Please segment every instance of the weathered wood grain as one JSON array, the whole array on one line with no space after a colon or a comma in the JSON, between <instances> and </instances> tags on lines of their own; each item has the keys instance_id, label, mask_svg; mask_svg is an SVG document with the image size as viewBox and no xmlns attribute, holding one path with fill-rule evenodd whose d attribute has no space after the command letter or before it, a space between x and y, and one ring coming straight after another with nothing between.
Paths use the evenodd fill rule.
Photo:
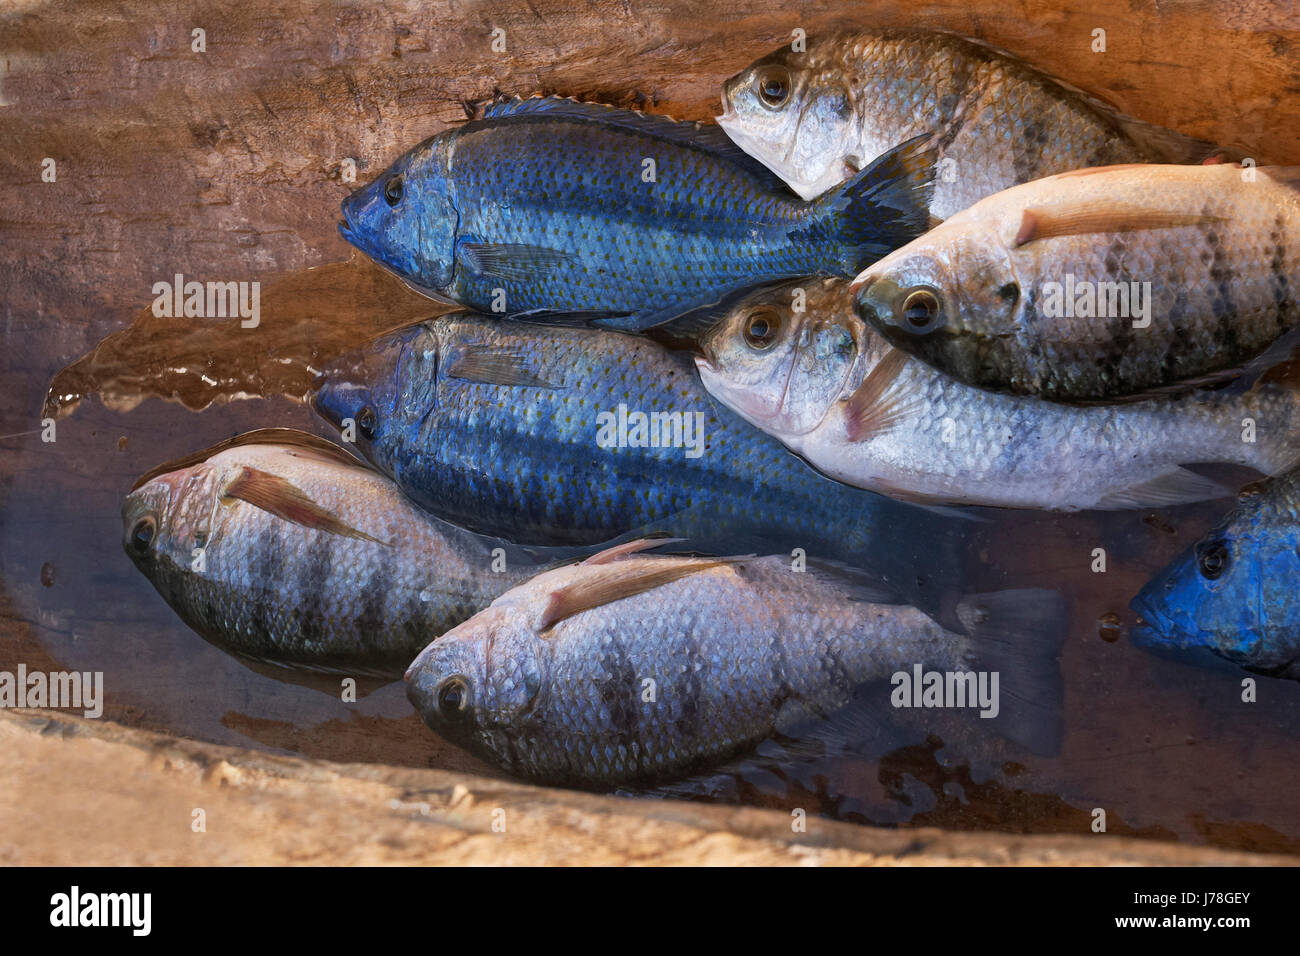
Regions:
<instances>
[{"instance_id":1,"label":"weathered wood grain","mask_svg":"<svg viewBox=\"0 0 1300 956\"><path fill-rule=\"evenodd\" d=\"M0 774L14 783L0 795L0 861L12 865L392 865L946 865L1296 865L1296 857L1212 851L1113 837L1052 838L950 833L928 828L899 832L810 819L807 832L793 832L788 814L777 811L631 800L524 786L467 775L268 756L67 717L21 712L0 714ZM195 806L205 809L205 833L190 830ZM71 786L42 771L52 765L66 768ZM41 840L19 839L18 834L41 832Z\"/></svg>"},{"instance_id":2,"label":"weathered wood grain","mask_svg":"<svg viewBox=\"0 0 1300 956\"><path fill-rule=\"evenodd\" d=\"M0 663L108 668L112 720L317 756L486 772L475 760L433 740L407 710L391 719L380 700L354 712L333 701L307 702L289 686L251 676L178 624L119 552L116 504L135 473L254 424L307 424L305 412L266 402L210 409L198 419L175 406L120 415L89 407L62 424L57 446L33 437L50 377L118 331L100 356L114 365L172 361L167 386L196 408L222 358L191 328L151 319L133 333L123 332L152 301L152 283L180 274L206 280L262 279L272 305L236 350L303 361L338 345L338 326L379 330L436 309L351 253L336 231L345 160L352 159L363 182L412 144L444 128L496 91L559 93L701 120L715 113L722 81L802 28L812 34L838 24L918 24L952 29L993 42L1143 118L1274 161L1300 163L1300 10L1290 3L1098 0L1070 11L1035 0L775 4L750 0L710 4L624 0L346 3L317 0L79 2L13 0L0 9L0 458ZM925 781L938 791L958 783L968 790L919 819L969 827L1084 832L1088 809L1102 802L1132 832L1270 849L1296 848L1293 705L1275 693L1260 704L1268 736L1226 696L1236 679L1168 669L1130 647L1099 642L1092 623L1102 611L1121 610L1131 588L1209 520L1199 512L1170 535L1069 526L1043 555L1041 529L1010 539L1039 576L1002 581L1001 586L1053 583L1102 537L1117 561L1116 574L1088 579L1074 594L1077 623L1066 652L1072 736L1063 759L1020 785L981 792L955 773ZM29 747L5 730L15 776L56 758L64 775L85 772L89 791L114 785L103 755ZM5 833L38 825L38 808L65 799L31 784L2 813ZM292 858L291 847L251 844L264 831L250 825L239 842L213 848L211 860ZM103 862L143 861L150 830L122 827L122 839L97 844ZM738 838L711 836L701 844L710 859L772 858ZM307 788L259 811L259 825L280 825L324 788ZM938 766L928 753L893 759L872 771L890 782ZM1063 839L1042 851L1057 860L1095 859L1081 842ZM888 835L845 838L845 845L889 859ZM387 821L407 844L384 858L421 859L408 823ZM693 818L701 828L734 826L741 816L721 809ZM1010 839L968 855L1003 860L1026 844ZM105 814L147 813L161 804L143 799L104 810ZM633 837L638 805L626 803L615 819ZM594 798L565 797L563 805L603 814ZM103 385L91 361L79 367L88 391ZM486 841L468 842L463 859L486 860ZM506 54L491 52L491 30L506 29ZM45 157L57 161L57 182L40 181ZM195 783L158 782L175 800ZM1107 53L1090 51L1096 28L1107 31ZM194 28L206 30L206 53L190 50ZM309 818L334 826L341 803ZM266 381L255 361L246 382L254 392ZM555 797L516 787L539 807ZM601 859L635 855L629 843ZM228 809L250 796L239 788Z\"/></svg>"}]
</instances>

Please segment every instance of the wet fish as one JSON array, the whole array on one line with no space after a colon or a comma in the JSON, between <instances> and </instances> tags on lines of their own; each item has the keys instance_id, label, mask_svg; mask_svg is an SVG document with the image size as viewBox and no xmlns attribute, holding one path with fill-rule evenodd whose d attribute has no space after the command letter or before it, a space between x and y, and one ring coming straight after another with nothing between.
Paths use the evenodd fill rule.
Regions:
<instances>
[{"instance_id":1,"label":"wet fish","mask_svg":"<svg viewBox=\"0 0 1300 956\"><path fill-rule=\"evenodd\" d=\"M409 151L375 181L343 201L343 238L423 291L490 314L576 313L622 329L647 329L766 281L808 274L852 276L870 262L921 233L928 225L929 154L921 142L906 143L844 186L813 202L801 202L714 127L552 97L497 102L481 119L437 135Z\"/></svg>"},{"instance_id":2,"label":"wet fish","mask_svg":"<svg viewBox=\"0 0 1300 956\"><path fill-rule=\"evenodd\" d=\"M1293 471L1242 493L1237 509L1196 544L1154 577L1131 604L1145 624L1132 633L1138 645L1193 656L1208 650L1253 672L1300 681L1300 603L1296 585L1300 578L1300 472Z\"/></svg>"},{"instance_id":3,"label":"wet fish","mask_svg":"<svg viewBox=\"0 0 1300 956\"><path fill-rule=\"evenodd\" d=\"M701 378L710 393L833 478L909 500L1062 510L1158 507L1225 496L1232 491L1184 466L1213 463L1243 465L1268 474L1287 468L1300 456L1300 395L1284 386L1262 385L1241 396L1213 393L1112 405L1074 406L988 392L965 385L894 349L854 314L852 299L844 282L834 280L781 287L747 296L702 342ZM804 312L796 312L795 288L803 289Z\"/></svg>"},{"instance_id":4,"label":"wet fish","mask_svg":"<svg viewBox=\"0 0 1300 956\"><path fill-rule=\"evenodd\" d=\"M324 371L312 403L318 412L420 505L456 524L524 544L593 545L630 533L663 532L725 550L747 534L774 550L792 548L853 563L877 573L913 604L934 610L942 583L959 573L964 524L825 479L770 439L709 399L687 359L643 337L599 330L536 325L462 313L397 331Z\"/></svg>"},{"instance_id":5,"label":"wet fish","mask_svg":"<svg viewBox=\"0 0 1300 956\"><path fill-rule=\"evenodd\" d=\"M867 269L857 281L859 313L896 346L973 386L1067 402L1107 401L1230 379L1252 364L1262 367L1287 355L1300 325L1300 191L1300 167L1250 168L1222 164L1207 166L1129 166L1073 172L1020 186L984 200Z\"/></svg>"},{"instance_id":6,"label":"wet fish","mask_svg":"<svg viewBox=\"0 0 1300 956\"><path fill-rule=\"evenodd\" d=\"M899 671L910 677L915 669L973 673L998 674L997 715L988 707L990 727L1032 749L1051 753L1059 738L1059 674L1055 657L1064 632L1062 598L1051 591L1009 591L966 598L957 608L971 636L948 633L913 607L880 604L856 582L816 568L794 573L785 557L725 558L637 555L637 542L531 579L428 646L407 671L408 696L431 729L515 775L546 783L601 788L679 777L711 768L776 734L795 737L863 694L874 695L887 712Z\"/></svg>"},{"instance_id":7,"label":"wet fish","mask_svg":"<svg viewBox=\"0 0 1300 956\"><path fill-rule=\"evenodd\" d=\"M1215 150L1211 145L1119 114L1113 107L1052 77L1008 53L952 33L920 30L838 32L814 38L803 53L784 48L764 57L726 82L719 124L735 142L777 174L805 199L817 196L901 142L918 135L930 134L936 147L938 176L930 209L941 220L987 196L1017 184L1084 167L1139 162L1200 162Z\"/></svg>"},{"instance_id":8,"label":"wet fish","mask_svg":"<svg viewBox=\"0 0 1300 956\"><path fill-rule=\"evenodd\" d=\"M494 568L493 547L503 546L427 516L404 498L390 482L333 445L309 435L276 429L253 433L150 473L127 495L122 508L125 552L188 626L218 646L250 659L304 669L397 677L429 640L486 606L496 596L538 569L503 549Z\"/></svg>"}]
</instances>

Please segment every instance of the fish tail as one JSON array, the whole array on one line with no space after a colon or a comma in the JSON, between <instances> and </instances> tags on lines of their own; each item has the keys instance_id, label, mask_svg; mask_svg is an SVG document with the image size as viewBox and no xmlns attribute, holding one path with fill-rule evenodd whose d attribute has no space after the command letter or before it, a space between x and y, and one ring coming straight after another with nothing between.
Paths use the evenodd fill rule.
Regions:
<instances>
[{"instance_id":1,"label":"fish tail","mask_svg":"<svg viewBox=\"0 0 1300 956\"><path fill-rule=\"evenodd\" d=\"M1059 751L1063 728L1062 715L1063 682L1058 655L1069 630L1065 597L1060 592L1046 589L1015 589L964 596L956 606L955 613L962 622L969 641L967 664L976 672L998 677L997 712L989 718L994 731L1038 754L1052 755Z\"/></svg>"},{"instance_id":2,"label":"fish tail","mask_svg":"<svg viewBox=\"0 0 1300 956\"><path fill-rule=\"evenodd\" d=\"M845 278L855 277L866 266L925 233L931 226L930 207L934 186L936 150L925 135L911 139L882 155L848 181L822 195L810 204L813 220L833 237L832 262L822 264L826 271Z\"/></svg>"}]
</instances>

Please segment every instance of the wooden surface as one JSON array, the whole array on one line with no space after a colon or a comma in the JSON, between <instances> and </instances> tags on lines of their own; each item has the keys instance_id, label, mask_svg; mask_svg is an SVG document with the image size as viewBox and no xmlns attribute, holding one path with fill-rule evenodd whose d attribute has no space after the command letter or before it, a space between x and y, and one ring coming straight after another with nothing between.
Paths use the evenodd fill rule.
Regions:
<instances>
[{"instance_id":1,"label":"wooden surface","mask_svg":"<svg viewBox=\"0 0 1300 956\"><path fill-rule=\"evenodd\" d=\"M899 832L810 819L804 832L794 832L787 812L622 799L531 787L467 775L275 757L165 737L104 723L33 712L0 712L0 775L13 783L0 792L0 862L12 865L385 865L398 864L882 866L1201 865L1300 865L1297 858L1211 851L1129 839L1010 837L921 829ZM194 808L204 809L205 831L192 831ZM47 772L49 767L64 768L67 782ZM40 831L45 839L25 840L17 835Z\"/></svg>"},{"instance_id":2,"label":"wooden surface","mask_svg":"<svg viewBox=\"0 0 1300 956\"><path fill-rule=\"evenodd\" d=\"M465 104L501 92L556 92L703 120L717 113L722 80L785 41L796 26L812 34L839 23L940 25L994 42L1145 119L1279 161L1300 162L1300 9L1290 3L1093 1L1076 14L1033 0L915 3L828 2L789 6L746 0L721 3L531 0L490 3L423 2L360 4L334 0L87 3L22 1L0 14L0 208L7 330L33 334L28 353L41 357L47 374L77 357L151 301L151 283L176 273L234 279L298 270L349 258L337 231L341 162L352 157L364 182L409 146L465 116ZM190 52L190 33L195 26L207 30L207 53ZM58 183L39 181L43 157L58 161ZM1091 30L1107 29L1107 53L1091 53ZM491 52L490 31L506 29L507 53Z\"/></svg>"},{"instance_id":3,"label":"wooden surface","mask_svg":"<svg viewBox=\"0 0 1300 956\"><path fill-rule=\"evenodd\" d=\"M394 687L344 707L335 697L254 674L185 630L120 553L118 504L133 477L156 463L260 424L312 426L305 410L286 402L238 402L191 414L230 392L301 394L301 367L374 332L438 310L353 253L336 233L343 161L352 158L364 183L413 143L463 118L472 103L495 93L553 92L703 120L716 113L722 81L802 28L813 34L834 24L919 24L958 30L1004 47L1137 116L1274 161L1300 163L1300 8L1289 4L1098 0L1072 14L1039 2L811 3L795 9L756 0L712 4L531 0L496 3L193 2L82 3L17 1L0 8L0 309L0 664L106 670L110 720L225 743L322 758L486 774L490 769L427 734ZM1060 762L1001 783L978 783L919 746L872 769L871 787L904 787L918 775L935 793L957 793L917 819L966 828L1086 833L1091 807L1110 806L1113 832L1295 853L1300 847L1300 820L1294 810L1297 702L1276 686L1249 718L1231 704L1237 676L1168 668L1127 645L1099 642L1094 622L1102 612L1120 611L1139 582L1214 518L1205 508L1167 530L1133 519L1113 535L1121 573L1083 582L1073 595L1077 622L1066 651L1074 734ZM202 280L262 280L262 327L247 332L151 319L152 284L178 273ZM1026 554L1029 575L1000 585L1051 584L1070 575L1104 529L1064 523L1049 554L1038 531L1002 540L993 552ZM37 437L47 385L70 364L60 382L76 395L105 392L111 410L90 399L61 421L56 445ZM52 779L113 783L69 751L26 749L5 772L24 773L43 761ZM56 795L31 785L7 811L25 830L60 824L35 810ZM100 844L105 863L146 853L125 838ZM256 827L220 860L260 853ZM490 51L490 31L506 28L507 54ZM1091 31L1107 30L1108 53L1091 53ZM58 182L40 182L43 158L57 160ZM193 28L206 29L207 53L190 51ZM742 847L722 840L719 858L743 859ZM737 819L722 811L701 818L722 829ZM1063 860L1086 844L1060 836ZM174 403L134 404L149 393L180 399Z\"/></svg>"}]
</instances>

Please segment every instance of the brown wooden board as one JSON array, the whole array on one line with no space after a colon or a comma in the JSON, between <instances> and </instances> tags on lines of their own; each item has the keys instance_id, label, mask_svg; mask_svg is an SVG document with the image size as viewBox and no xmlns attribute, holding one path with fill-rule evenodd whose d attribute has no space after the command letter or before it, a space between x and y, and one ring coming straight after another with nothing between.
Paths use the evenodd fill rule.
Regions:
<instances>
[{"instance_id":1,"label":"brown wooden board","mask_svg":"<svg viewBox=\"0 0 1300 956\"><path fill-rule=\"evenodd\" d=\"M491 769L431 736L393 685L348 706L330 694L256 673L186 631L120 552L119 498L148 467L258 425L316 427L305 409L282 398L205 406L227 391L300 396L304 381L282 368L317 361L371 334L441 310L352 252L336 232L346 159L364 183L411 145L457 121L494 92L563 94L700 120L716 114L722 81L802 28L812 35L833 25L927 25L956 30L1002 46L1139 118L1239 148L1262 161L1300 163L1300 8L1288 3L1094 1L1071 10L1041 2L824 2L804 4L531 0L493 3L193 2L76 3L11 0L0 9L0 518L0 665L105 670L109 720L220 743L332 759L491 774ZM1249 850L1300 853L1294 750L1300 715L1295 686L1266 683L1258 711L1242 712L1238 676L1169 664L1098 635L1097 620L1123 608L1143 580L1218 517L1209 505L1170 518L1050 519L1001 525L987 548L994 586L1070 583L1076 622L1065 650L1068 734L1061 757L1024 766L1009 758L992 784L941 761L926 734L877 760L837 768L829 785L895 795L917 785L935 799L915 805L911 823L1008 832L1088 834L1093 808L1109 808L1110 832ZM147 316L153 283L174 276L264 282L262 328L200 330ZM798 782L785 790L744 782L737 795L750 803L836 812L833 796ZM47 386L68 365L64 411L54 444L39 438ZM1112 572L1090 576L1087 559L1098 540L1112 549ZM507 53L491 52L491 30L506 29ZM1091 52L1093 29L1107 30L1107 53ZM57 182L41 182L44 158L56 160ZM206 53L191 51L193 29L206 30Z\"/></svg>"}]
</instances>

